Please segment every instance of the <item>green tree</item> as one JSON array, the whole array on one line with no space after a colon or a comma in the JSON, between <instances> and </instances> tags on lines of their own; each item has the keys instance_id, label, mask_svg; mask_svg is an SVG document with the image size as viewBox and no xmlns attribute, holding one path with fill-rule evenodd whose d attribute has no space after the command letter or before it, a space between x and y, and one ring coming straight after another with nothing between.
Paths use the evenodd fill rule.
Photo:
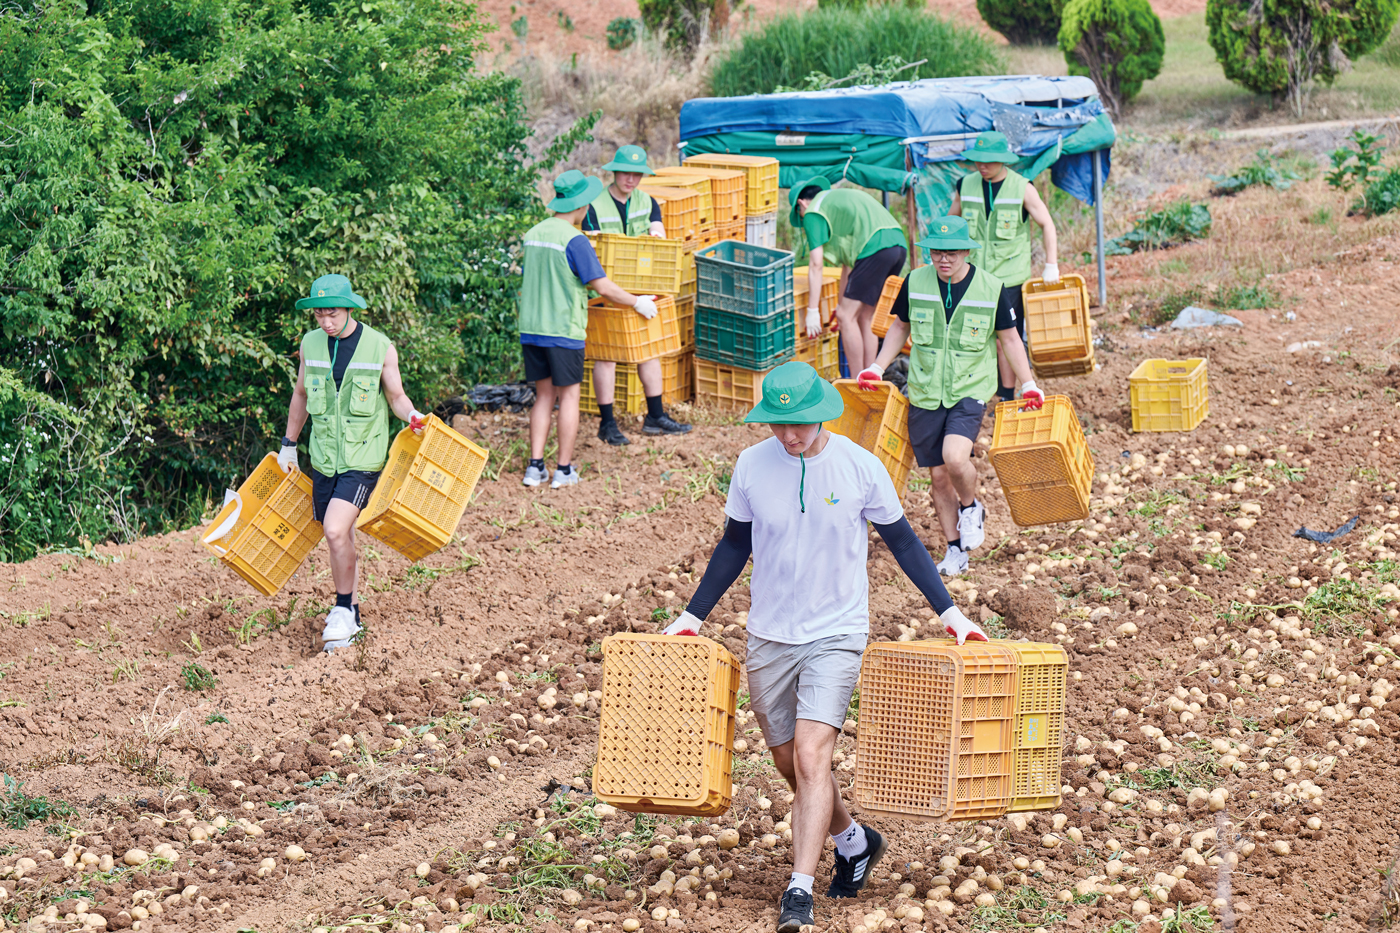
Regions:
<instances>
[{"instance_id":1,"label":"green tree","mask_svg":"<svg viewBox=\"0 0 1400 933\"><path fill-rule=\"evenodd\" d=\"M977 11L990 28L1001 34L1010 42L1017 45L1038 44L1050 45L1056 43L1060 25L1063 0L977 0Z\"/></svg>"},{"instance_id":2,"label":"green tree","mask_svg":"<svg viewBox=\"0 0 1400 933\"><path fill-rule=\"evenodd\" d=\"M729 4L724 0L638 0L638 7L643 24L651 31L664 35L666 46L676 51L691 52L698 47L708 30L725 25L719 20L727 18Z\"/></svg>"},{"instance_id":3,"label":"green tree","mask_svg":"<svg viewBox=\"0 0 1400 933\"><path fill-rule=\"evenodd\" d=\"M1206 11L1209 40L1227 78L1256 93L1287 101L1300 118L1305 112L1310 88L1316 81L1330 86L1337 77L1350 68L1351 62L1383 45L1400 15L1400 0L1208 0Z\"/></svg>"},{"instance_id":4,"label":"green tree","mask_svg":"<svg viewBox=\"0 0 1400 933\"><path fill-rule=\"evenodd\" d=\"M1147 0L1067 0L1063 8L1058 42L1071 73L1090 77L1098 88L1103 105L1115 119L1121 114L1122 107L1139 92L1143 83L1157 76L1163 62L1165 39L1161 22Z\"/></svg>"},{"instance_id":5,"label":"green tree","mask_svg":"<svg viewBox=\"0 0 1400 933\"><path fill-rule=\"evenodd\" d=\"M473 378L511 375L519 233L542 214L525 148L529 132L518 82L473 70L483 29L471 4L448 0L121 0L89 6L68 0L47 6L13 4L0 11L0 198L0 549L0 559L23 559L41 549L161 530L197 521L217 487L236 483L282 432L299 337L312 323L292 305L319 273L344 271L371 303L364 319L388 332L399 346L407 388L421 409ZM543 161L555 160L587 127L557 140Z\"/></svg>"}]
</instances>

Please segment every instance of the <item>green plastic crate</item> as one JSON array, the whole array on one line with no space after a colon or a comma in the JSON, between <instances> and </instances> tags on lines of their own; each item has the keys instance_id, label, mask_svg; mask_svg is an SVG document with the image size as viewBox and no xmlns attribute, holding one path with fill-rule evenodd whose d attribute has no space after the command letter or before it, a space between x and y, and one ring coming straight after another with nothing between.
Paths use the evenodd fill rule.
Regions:
<instances>
[{"instance_id":1,"label":"green plastic crate","mask_svg":"<svg viewBox=\"0 0 1400 933\"><path fill-rule=\"evenodd\" d=\"M699 358L750 370L766 370L791 358L794 353L794 334L791 308L762 317L738 314L715 308L696 307L696 353Z\"/></svg>"},{"instance_id":2,"label":"green plastic crate","mask_svg":"<svg viewBox=\"0 0 1400 933\"><path fill-rule=\"evenodd\" d=\"M697 304L751 317L764 317L782 311L793 312L793 253L732 240L726 240L695 252L698 284Z\"/></svg>"}]
</instances>

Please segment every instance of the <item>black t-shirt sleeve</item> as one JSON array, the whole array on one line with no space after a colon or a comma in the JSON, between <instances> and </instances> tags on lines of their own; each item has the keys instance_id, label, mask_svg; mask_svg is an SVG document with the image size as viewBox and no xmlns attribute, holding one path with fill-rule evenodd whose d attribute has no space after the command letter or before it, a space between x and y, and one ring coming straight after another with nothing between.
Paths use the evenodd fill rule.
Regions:
<instances>
[{"instance_id":1,"label":"black t-shirt sleeve","mask_svg":"<svg viewBox=\"0 0 1400 933\"><path fill-rule=\"evenodd\" d=\"M1011 287L1004 286L1001 291L997 305L995 329L1000 330L1012 329L1017 327L1017 309L1016 294Z\"/></svg>"},{"instance_id":2,"label":"black t-shirt sleeve","mask_svg":"<svg viewBox=\"0 0 1400 933\"><path fill-rule=\"evenodd\" d=\"M600 227L597 217L595 208L591 205L587 211L581 226L584 231L599 231Z\"/></svg>"},{"instance_id":3,"label":"black t-shirt sleeve","mask_svg":"<svg viewBox=\"0 0 1400 933\"><path fill-rule=\"evenodd\" d=\"M651 203L651 210L649 220L650 223L661 223L663 220L661 208L659 203L654 197L649 199Z\"/></svg>"},{"instance_id":4,"label":"black t-shirt sleeve","mask_svg":"<svg viewBox=\"0 0 1400 933\"><path fill-rule=\"evenodd\" d=\"M901 321L907 324L910 320L909 311L909 291L908 278L906 277L896 298L892 306L892 313Z\"/></svg>"}]
</instances>

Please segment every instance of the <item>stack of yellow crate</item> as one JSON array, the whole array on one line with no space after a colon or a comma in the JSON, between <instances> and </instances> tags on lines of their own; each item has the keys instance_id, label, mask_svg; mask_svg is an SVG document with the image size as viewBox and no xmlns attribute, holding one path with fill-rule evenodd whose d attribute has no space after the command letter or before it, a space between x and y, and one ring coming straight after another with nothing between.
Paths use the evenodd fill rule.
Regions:
<instances>
[{"instance_id":1,"label":"stack of yellow crate","mask_svg":"<svg viewBox=\"0 0 1400 933\"><path fill-rule=\"evenodd\" d=\"M809 287L809 266L796 266L794 270L794 311L795 341L794 360L806 362L813 366L824 379L833 380L839 378L839 334L831 330L837 304L840 273L838 269L823 269L823 283L818 302L818 306L823 327L822 334L808 338L805 324Z\"/></svg>"},{"instance_id":2,"label":"stack of yellow crate","mask_svg":"<svg viewBox=\"0 0 1400 933\"><path fill-rule=\"evenodd\" d=\"M629 309L618 309L600 298L590 301L590 318L580 410L592 414L600 414L592 384L593 361L607 360L616 362L614 409L617 414L638 414L645 410L645 399L636 365L654 357L659 346L663 372L663 397L665 405L690 400L694 334L694 284L687 304L682 294L685 265L689 263L691 280L695 277L693 254L685 252L685 240L678 238L633 237L617 234L597 234L592 237L599 260L611 281L635 295L657 295L658 315L653 321L645 321ZM688 190L670 202L691 200L675 206L676 217L694 216L696 200ZM638 333L611 334L619 327L637 329ZM607 349L599 342L607 331ZM664 217L669 204L662 202ZM684 233L684 218L678 224Z\"/></svg>"},{"instance_id":3,"label":"stack of yellow crate","mask_svg":"<svg viewBox=\"0 0 1400 933\"><path fill-rule=\"evenodd\" d=\"M693 166L744 171L746 178L746 219L743 238L752 245L776 248L777 212L779 205L779 163L777 158L728 154L703 154L684 159L685 167Z\"/></svg>"}]
</instances>

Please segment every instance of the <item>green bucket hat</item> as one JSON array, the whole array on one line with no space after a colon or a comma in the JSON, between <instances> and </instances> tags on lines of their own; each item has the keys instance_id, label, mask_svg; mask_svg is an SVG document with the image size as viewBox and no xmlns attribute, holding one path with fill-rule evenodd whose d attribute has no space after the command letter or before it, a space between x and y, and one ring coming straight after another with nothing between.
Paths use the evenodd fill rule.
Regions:
<instances>
[{"instance_id":1,"label":"green bucket hat","mask_svg":"<svg viewBox=\"0 0 1400 933\"><path fill-rule=\"evenodd\" d=\"M962 152L961 159L976 162L990 162L1013 163L1019 161L1019 157L1013 152L1005 135L995 131L988 131L979 135L973 145Z\"/></svg>"},{"instance_id":2,"label":"green bucket hat","mask_svg":"<svg viewBox=\"0 0 1400 933\"><path fill-rule=\"evenodd\" d=\"M559 213L567 213L592 203L603 190L603 183L597 177L587 176L577 170L570 170L561 174L554 182L555 198L548 203L549 210Z\"/></svg>"},{"instance_id":3,"label":"green bucket hat","mask_svg":"<svg viewBox=\"0 0 1400 933\"><path fill-rule=\"evenodd\" d=\"M797 203L801 192L807 187L816 186L823 190L831 190L830 182L825 176L817 175L803 180L789 189L790 215L790 223L793 228L801 228L801 219L797 210Z\"/></svg>"},{"instance_id":4,"label":"green bucket hat","mask_svg":"<svg viewBox=\"0 0 1400 933\"><path fill-rule=\"evenodd\" d=\"M763 380L762 399L744 419L748 423L785 424L809 424L826 422L840 417L844 409L844 403L838 390L820 376L810 364L792 360L772 370Z\"/></svg>"},{"instance_id":5,"label":"green bucket hat","mask_svg":"<svg viewBox=\"0 0 1400 933\"><path fill-rule=\"evenodd\" d=\"M367 305L364 299L353 292L350 281L345 276L338 274L329 274L320 277L313 282L308 297L297 300L295 306L298 309L331 308L353 307L366 310Z\"/></svg>"},{"instance_id":6,"label":"green bucket hat","mask_svg":"<svg viewBox=\"0 0 1400 933\"><path fill-rule=\"evenodd\" d=\"M981 245L971 239L966 221L960 216L946 216L934 220L929 228L930 232L915 244L919 247L946 251L950 250L979 249Z\"/></svg>"},{"instance_id":7,"label":"green bucket hat","mask_svg":"<svg viewBox=\"0 0 1400 933\"><path fill-rule=\"evenodd\" d=\"M626 145L619 148L611 161L601 168L616 172L630 172L651 175L656 173L647 165L647 153L642 147L635 145Z\"/></svg>"}]
</instances>

